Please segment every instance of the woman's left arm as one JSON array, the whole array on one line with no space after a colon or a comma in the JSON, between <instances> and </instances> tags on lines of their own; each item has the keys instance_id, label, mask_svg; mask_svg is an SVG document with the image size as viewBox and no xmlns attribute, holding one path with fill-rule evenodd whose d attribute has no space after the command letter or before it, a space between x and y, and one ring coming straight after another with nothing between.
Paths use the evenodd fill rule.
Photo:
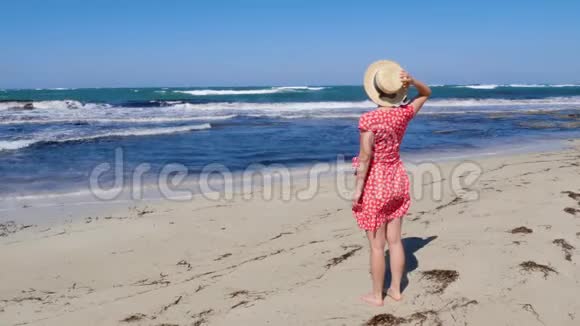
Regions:
<instances>
[{"instance_id":1,"label":"woman's left arm","mask_svg":"<svg viewBox=\"0 0 580 326\"><path fill-rule=\"evenodd\" d=\"M353 208L358 204L362 195L366 179L369 169L371 160L373 155L374 135L373 131L361 131L360 136L360 152L358 156L358 165L356 173L356 181L355 190L353 194L352 202Z\"/></svg>"}]
</instances>

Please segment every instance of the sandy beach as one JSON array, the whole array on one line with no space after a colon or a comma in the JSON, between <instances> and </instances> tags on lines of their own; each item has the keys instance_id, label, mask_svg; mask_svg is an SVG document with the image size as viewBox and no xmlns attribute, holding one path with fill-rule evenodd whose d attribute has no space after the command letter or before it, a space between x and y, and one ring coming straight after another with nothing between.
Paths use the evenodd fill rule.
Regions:
<instances>
[{"instance_id":1,"label":"sandy beach","mask_svg":"<svg viewBox=\"0 0 580 326\"><path fill-rule=\"evenodd\" d=\"M580 59L580 1L519 3L512 1L415 2L395 1L227 1L125 1L6 1L2 3L0 67L0 326L480 326L580 326Z\"/></svg>"},{"instance_id":2,"label":"sandy beach","mask_svg":"<svg viewBox=\"0 0 580 326\"><path fill-rule=\"evenodd\" d=\"M239 196L230 201L214 201L199 199L189 202L170 201L110 206L34 208L34 202L22 209L0 211L0 263L0 325L399 325L578 325L580 321L580 271L578 267L580 240L580 142L569 140L567 150L472 159L471 164L482 168L480 177L467 185L461 180L469 177L470 171L454 176L451 172L461 161L441 162L442 179L421 181L420 187L425 195L442 186L442 198L437 200L428 195L414 199L410 212L405 218L403 235L407 258L406 286L402 303L387 300L383 308L371 308L360 302L358 297L369 290L367 241L352 218L349 201L338 197L331 181L323 180L320 190L312 200L268 201L257 198L245 200ZM68 216L71 220L50 225L22 224L15 217L32 215L39 220L44 216ZM463 192L449 190L458 183Z\"/></svg>"}]
</instances>

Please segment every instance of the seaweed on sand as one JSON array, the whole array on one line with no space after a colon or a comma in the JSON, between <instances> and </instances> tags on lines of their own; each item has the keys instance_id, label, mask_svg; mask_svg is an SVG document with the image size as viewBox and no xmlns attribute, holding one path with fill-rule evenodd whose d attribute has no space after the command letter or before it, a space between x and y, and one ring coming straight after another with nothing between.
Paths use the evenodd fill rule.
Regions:
<instances>
[{"instance_id":1,"label":"seaweed on sand","mask_svg":"<svg viewBox=\"0 0 580 326\"><path fill-rule=\"evenodd\" d=\"M572 255L571 251L572 251L576 248L570 244L564 239L555 239L552 243L561 247L565 255L565 259L569 261L573 260L572 259Z\"/></svg>"},{"instance_id":2,"label":"seaweed on sand","mask_svg":"<svg viewBox=\"0 0 580 326\"><path fill-rule=\"evenodd\" d=\"M145 314L139 313L128 316L120 321L123 322L134 322L142 320L146 318L148 318Z\"/></svg>"},{"instance_id":3,"label":"seaweed on sand","mask_svg":"<svg viewBox=\"0 0 580 326\"><path fill-rule=\"evenodd\" d=\"M358 251L362 249L362 246L358 245L353 245L351 246L343 246L343 249L347 249L352 248L352 249L345 253L337 257L330 259L326 266L324 266L328 269L341 263L346 260L352 256Z\"/></svg>"},{"instance_id":4,"label":"seaweed on sand","mask_svg":"<svg viewBox=\"0 0 580 326\"><path fill-rule=\"evenodd\" d=\"M527 262L523 262L519 265L521 269L527 272L540 272L544 274L544 278L548 277L550 273L553 273L558 274L558 272L550 266L539 264L533 261L525 261Z\"/></svg>"},{"instance_id":5,"label":"seaweed on sand","mask_svg":"<svg viewBox=\"0 0 580 326\"><path fill-rule=\"evenodd\" d=\"M423 277L430 281L437 283L435 287L431 292L433 294L439 294L443 292L450 284L456 281L459 277L459 273L454 270L431 270L429 271L422 272Z\"/></svg>"},{"instance_id":6,"label":"seaweed on sand","mask_svg":"<svg viewBox=\"0 0 580 326\"><path fill-rule=\"evenodd\" d=\"M528 228L524 226L520 226L520 227L515 228L509 231L510 233L515 234L521 233L522 234L526 234L533 233L533 230Z\"/></svg>"}]
</instances>

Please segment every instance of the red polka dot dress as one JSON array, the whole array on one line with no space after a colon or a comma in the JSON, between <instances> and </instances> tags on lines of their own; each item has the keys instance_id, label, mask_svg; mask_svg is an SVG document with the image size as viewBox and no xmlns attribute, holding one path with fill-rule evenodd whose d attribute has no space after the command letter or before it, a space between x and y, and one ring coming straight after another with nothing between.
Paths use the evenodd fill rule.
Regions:
<instances>
[{"instance_id":1,"label":"red polka dot dress","mask_svg":"<svg viewBox=\"0 0 580 326\"><path fill-rule=\"evenodd\" d=\"M358 224L361 229L374 231L384 224L394 219L403 217L409 209L411 201L409 187L410 183L399 153L401 143L408 124L414 115L414 109L412 105L404 105L390 110L379 109L368 112L362 115L359 121L359 131L372 131L375 137L373 154L363 192L359 205L353 206L353 212ZM354 167L358 167L358 158L354 157L353 162Z\"/></svg>"}]
</instances>

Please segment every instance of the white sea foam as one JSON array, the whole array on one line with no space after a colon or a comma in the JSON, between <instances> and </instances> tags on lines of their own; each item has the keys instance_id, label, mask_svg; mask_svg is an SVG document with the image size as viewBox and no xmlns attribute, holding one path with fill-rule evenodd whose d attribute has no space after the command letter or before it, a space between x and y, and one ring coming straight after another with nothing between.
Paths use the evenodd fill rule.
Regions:
<instances>
[{"instance_id":1,"label":"white sea foam","mask_svg":"<svg viewBox=\"0 0 580 326\"><path fill-rule=\"evenodd\" d=\"M507 85L501 85L504 87L528 88L547 88L554 87L558 88L565 87L580 87L580 84L511 84Z\"/></svg>"},{"instance_id":2,"label":"white sea foam","mask_svg":"<svg viewBox=\"0 0 580 326\"><path fill-rule=\"evenodd\" d=\"M28 109L0 111L0 125L33 124L111 124L124 123L130 125L157 124L167 124L194 121L203 121L226 120L241 116L255 117L300 118L348 118L374 108L376 105L369 101L361 101L293 102L271 102L267 103L223 102L198 104L177 102L167 102L168 106L158 107L112 107L104 104L84 103L73 101L43 101L32 103L38 109ZM580 106L580 95L569 97L555 97L539 99L487 99L459 98L433 99L428 101L423 112L437 114L476 112L489 113L493 111L512 112L519 112L545 110L576 109ZM14 106L8 102L4 102L5 107ZM22 102L13 102L22 106ZM74 128L86 128L81 126Z\"/></svg>"},{"instance_id":3,"label":"white sea foam","mask_svg":"<svg viewBox=\"0 0 580 326\"><path fill-rule=\"evenodd\" d=\"M454 87L461 88L480 89L487 89L485 90L494 89L500 86L499 85L493 84L490 84L486 85L459 85Z\"/></svg>"},{"instance_id":4,"label":"white sea foam","mask_svg":"<svg viewBox=\"0 0 580 326\"><path fill-rule=\"evenodd\" d=\"M547 87L580 87L580 84L557 84L555 85L547 85Z\"/></svg>"},{"instance_id":5,"label":"white sea foam","mask_svg":"<svg viewBox=\"0 0 580 326\"><path fill-rule=\"evenodd\" d=\"M54 87L52 88L37 88L34 90L41 91L47 91L45 90L52 91L60 91L71 90L75 90L79 88L74 88L58 87Z\"/></svg>"},{"instance_id":6,"label":"white sea foam","mask_svg":"<svg viewBox=\"0 0 580 326\"><path fill-rule=\"evenodd\" d=\"M279 90L271 89L263 89L259 90L199 90L177 91L173 92L187 94L195 96L221 95L249 95L266 94L270 94L279 92Z\"/></svg>"},{"instance_id":7,"label":"white sea foam","mask_svg":"<svg viewBox=\"0 0 580 326\"><path fill-rule=\"evenodd\" d=\"M247 111L282 112L288 111L290 112L305 111L328 110L353 109L369 109L377 106L369 101L355 101L353 102L290 102L268 103L255 103L225 102L201 104L193 104L187 103L175 105L171 108L178 109L204 111ZM445 99L434 99L427 102L425 107L476 107L499 106L517 106L540 105L548 106L553 105L580 105L580 95L573 97L556 97L540 99L524 99L520 100L502 99L461 99L457 98Z\"/></svg>"},{"instance_id":8,"label":"white sea foam","mask_svg":"<svg viewBox=\"0 0 580 326\"><path fill-rule=\"evenodd\" d=\"M457 85L453 87L460 88L483 89L495 89L499 87L524 88L550 88L573 87L580 87L580 84L484 84L480 85Z\"/></svg>"},{"instance_id":9,"label":"white sea foam","mask_svg":"<svg viewBox=\"0 0 580 326\"><path fill-rule=\"evenodd\" d=\"M342 113L331 114L324 113L302 114L295 114L273 113L266 113L262 114L248 114L247 116L251 117L262 118L268 118L291 119L357 119L361 117L361 113L346 113L340 114Z\"/></svg>"},{"instance_id":10,"label":"white sea foam","mask_svg":"<svg viewBox=\"0 0 580 326\"><path fill-rule=\"evenodd\" d=\"M327 87L319 87L301 86L284 86L280 87L276 87L276 89L283 90L307 90L316 91L325 89Z\"/></svg>"},{"instance_id":11,"label":"white sea foam","mask_svg":"<svg viewBox=\"0 0 580 326\"><path fill-rule=\"evenodd\" d=\"M142 136L158 135L167 134L180 133L197 130L201 130L210 129L211 125L208 123L203 123L205 124L174 127L153 128L147 129L132 129L120 131L113 131L100 134L91 135L67 138L55 140L57 142L64 142L77 141L90 140L102 138L115 137Z\"/></svg>"},{"instance_id":12,"label":"white sea foam","mask_svg":"<svg viewBox=\"0 0 580 326\"><path fill-rule=\"evenodd\" d=\"M308 111L326 109L351 109L356 108L365 109L374 107L376 105L369 101L343 102L281 102L259 103L227 102L200 104L194 104L186 103L173 106L176 109L181 109L210 111L219 110L246 111L250 110L267 111Z\"/></svg>"},{"instance_id":13,"label":"white sea foam","mask_svg":"<svg viewBox=\"0 0 580 326\"><path fill-rule=\"evenodd\" d=\"M14 101L0 102L0 111L7 110L24 110L47 109L83 109L100 108L111 107L107 104L87 103L85 104L78 101L72 100L55 100L53 101L32 101L28 102L20 101Z\"/></svg>"},{"instance_id":14,"label":"white sea foam","mask_svg":"<svg viewBox=\"0 0 580 326\"><path fill-rule=\"evenodd\" d=\"M324 87L295 86L286 86L282 87L276 87L261 89L243 89L245 90L225 89L219 90L213 89L191 90L175 90L174 92L192 95L195 96L222 95L249 95L270 94L286 92L299 91L316 91L324 89Z\"/></svg>"},{"instance_id":15,"label":"white sea foam","mask_svg":"<svg viewBox=\"0 0 580 326\"><path fill-rule=\"evenodd\" d=\"M48 118L42 119L23 119L0 121L0 125L31 124L49 124L56 123L79 124L85 123L112 124L118 123L139 124L170 123L194 121L211 121L232 119L238 115L230 115L203 116L183 117L155 117L133 118L83 118L55 119Z\"/></svg>"},{"instance_id":16,"label":"white sea foam","mask_svg":"<svg viewBox=\"0 0 580 326\"><path fill-rule=\"evenodd\" d=\"M0 111L6 110L14 108L22 108L24 105L24 103L20 102L11 101L8 101L4 102L0 102Z\"/></svg>"},{"instance_id":17,"label":"white sea foam","mask_svg":"<svg viewBox=\"0 0 580 326\"><path fill-rule=\"evenodd\" d=\"M12 141L0 141L0 151L7 150L15 150L30 146L31 145L37 141L31 140L14 140Z\"/></svg>"},{"instance_id":18,"label":"white sea foam","mask_svg":"<svg viewBox=\"0 0 580 326\"><path fill-rule=\"evenodd\" d=\"M425 106L452 107L494 106L516 106L539 105L580 105L580 96L574 96L572 97L554 97L539 99L520 99L516 100L508 99L459 99L455 98L445 99L434 99L427 102Z\"/></svg>"},{"instance_id":19,"label":"white sea foam","mask_svg":"<svg viewBox=\"0 0 580 326\"><path fill-rule=\"evenodd\" d=\"M209 129L212 127L208 122L203 124L174 127L153 128L145 129L132 129L117 131L111 131L102 133L85 135L70 137L62 137L58 134L38 135L34 138L30 139L6 141L0 141L0 151L5 150L15 150L27 147L37 143L47 142L54 143L58 143L93 140L102 138L119 137L146 136L182 133L192 131Z\"/></svg>"},{"instance_id":20,"label":"white sea foam","mask_svg":"<svg viewBox=\"0 0 580 326\"><path fill-rule=\"evenodd\" d=\"M281 111L290 110L294 111L307 110L342 109L368 109L376 105L369 101L331 101L309 102L268 102L264 103L246 102L223 102L196 104L177 101L167 101L168 106L160 108L122 107L113 107L107 104L93 103L83 103L71 100L62 101L8 102L0 102L0 111L8 109L16 109L8 115L17 114L22 116L33 115L44 110L43 114L48 114L56 116L60 114L73 121L95 118L99 122L98 118L102 118L102 122L112 121L116 119L116 115L130 115L126 117L119 117L121 122L127 122L133 118L137 123L145 122L149 119L154 122L154 118L149 116L143 117L135 116L136 113L150 115L165 111L169 112L177 110L218 111L222 110L233 111L259 110L270 111ZM464 106L468 107L477 106L511 106L534 105L580 105L580 96L571 96L569 97L551 97L539 99L504 99L490 98L486 99L460 98L433 99L427 102L426 106L450 106L455 107ZM181 119L211 119L213 116L182 116L178 117L172 116L163 121L164 117L159 118L159 122L170 122L170 118ZM215 119L230 118L229 114L222 117L215 117ZM107 117L100 117L102 112L106 112ZM28 103L28 107L24 106Z\"/></svg>"},{"instance_id":21,"label":"white sea foam","mask_svg":"<svg viewBox=\"0 0 580 326\"><path fill-rule=\"evenodd\" d=\"M510 84L508 85L501 85L504 87L524 88L530 88L547 87L553 87L549 85L537 84Z\"/></svg>"}]
</instances>

